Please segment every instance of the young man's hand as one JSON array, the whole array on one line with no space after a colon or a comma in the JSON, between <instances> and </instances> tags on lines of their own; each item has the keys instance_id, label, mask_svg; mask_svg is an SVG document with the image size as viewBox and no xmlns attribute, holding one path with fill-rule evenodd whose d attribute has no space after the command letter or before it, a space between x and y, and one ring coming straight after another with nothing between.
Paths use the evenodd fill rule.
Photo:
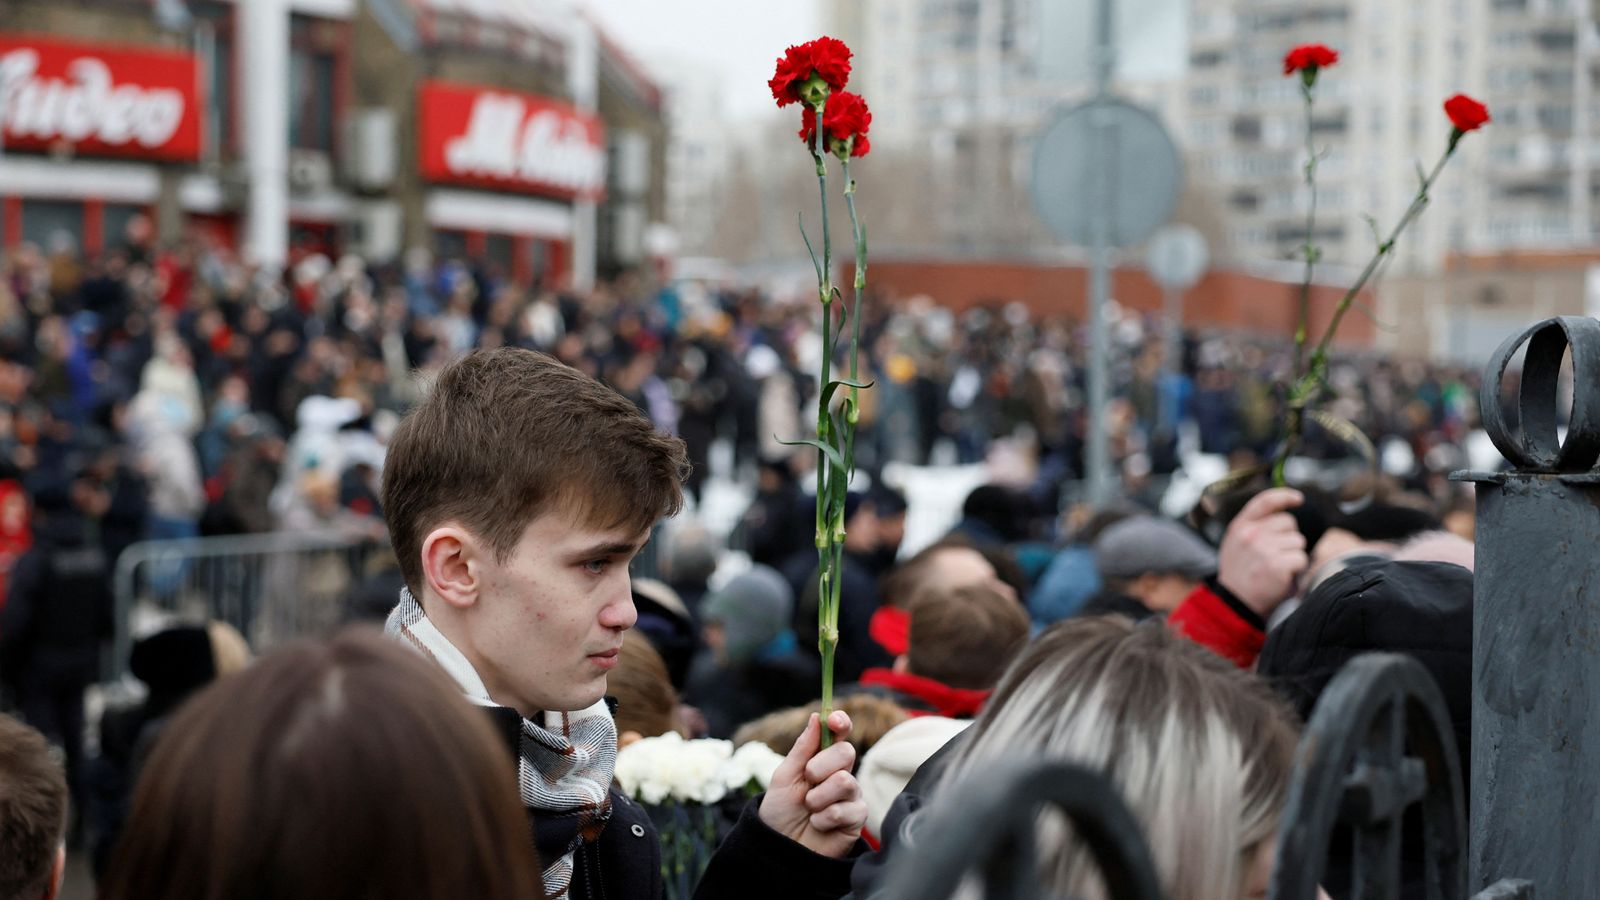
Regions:
<instances>
[{"instance_id":1,"label":"young man's hand","mask_svg":"<svg viewBox=\"0 0 1600 900\"><path fill-rule=\"evenodd\" d=\"M1297 577L1308 565L1306 542L1289 510L1299 506L1305 501L1301 492L1288 488L1266 490L1249 501L1229 525L1219 549L1218 582L1249 608L1265 619L1291 594Z\"/></svg>"},{"instance_id":2,"label":"young man's hand","mask_svg":"<svg viewBox=\"0 0 1600 900\"><path fill-rule=\"evenodd\" d=\"M806 727L772 778L759 811L760 818L769 827L822 855L841 859L850 852L865 826L868 811L859 785L852 773L856 755L854 747L843 740L852 728L847 713L837 710L830 715L829 726L838 740L830 747L819 753L821 729L818 715L812 714Z\"/></svg>"}]
</instances>

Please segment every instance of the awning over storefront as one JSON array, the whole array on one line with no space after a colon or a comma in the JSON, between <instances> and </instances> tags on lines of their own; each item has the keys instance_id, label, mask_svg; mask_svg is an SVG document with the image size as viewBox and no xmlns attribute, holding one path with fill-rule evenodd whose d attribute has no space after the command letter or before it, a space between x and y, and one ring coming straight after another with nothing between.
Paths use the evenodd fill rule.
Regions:
<instances>
[{"instance_id":1,"label":"awning over storefront","mask_svg":"<svg viewBox=\"0 0 1600 900\"><path fill-rule=\"evenodd\" d=\"M110 202L140 204L153 203L158 196L160 183L159 168L148 164L88 161L65 161L13 154L0 157L0 197L63 199L92 199Z\"/></svg>"},{"instance_id":2,"label":"awning over storefront","mask_svg":"<svg viewBox=\"0 0 1600 900\"><path fill-rule=\"evenodd\" d=\"M435 189L429 192L425 201L425 219L432 228L474 232L486 232L567 241L573 238L575 223L571 207L557 202L460 190Z\"/></svg>"}]
</instances>

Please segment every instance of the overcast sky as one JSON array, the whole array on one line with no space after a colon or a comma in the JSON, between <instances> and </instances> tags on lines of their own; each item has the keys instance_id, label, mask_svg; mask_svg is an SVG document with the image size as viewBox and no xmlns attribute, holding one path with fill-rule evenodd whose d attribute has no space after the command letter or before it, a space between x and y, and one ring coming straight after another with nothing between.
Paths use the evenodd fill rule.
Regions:
<instances>
[{"instance_id":1,"label":"overcast sky","mask_svg":"<svg viewBox=\"0 0 1600 900\"><path fill-rule=\"evenodd\" d=\"M599 19L615 39L657 72L662 59L689 57L723 74L723 106L733 121L771 114L774 109L766 83L784 47L820 36L824 24L817 0L572 0ZM1118 22L1119 79L1142 80L1181 78L1186 58L1185 0L1113 0ZM1037 39L1042 42L1041 68L1050 78L1088 81L1091 77L1094 0L1053 0L1045 5Z\"/></svg>"},{"instance_id":2,"label":"overcast sky","mask_svg":"<svg viewBox=\"0 0 1600 900\"><path fill-rule=\"evenodd\" d=\"M725 103L730 117L743 119L761 115L774 107L765 82L771 77L775 61L787 46L817 37L821 17L814 0L573 0L596 16L619 43L653 66L663 53L681 57L687 54L721 71L726 80Z\"/></svg>"}]
</instances>

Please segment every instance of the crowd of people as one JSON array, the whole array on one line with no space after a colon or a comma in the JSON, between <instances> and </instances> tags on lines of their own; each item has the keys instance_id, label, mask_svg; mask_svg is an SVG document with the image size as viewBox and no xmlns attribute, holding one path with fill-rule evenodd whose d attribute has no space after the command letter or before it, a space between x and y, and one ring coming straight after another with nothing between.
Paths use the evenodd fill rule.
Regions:
<instances>
[{"instance_id":1,"label":"crowd of people","mask_svg":"<svg viewBox=\"0 0 1600 900\"><path fill-rule=\"evenodd\" d=\"M33 731L0 716L0 900L55 896L68 845L90 851L103 897L348 897L352 885L391 897L661 897L655 825L611 780L619 745L668 733L764 742L786 757L770 788L730 823L696 897L874 897L917 820L951 814L952 799L1004 757L1061 757L1107 773L1141 822L1168 897L1216 900L1264 896L1299 726L1340 663L1361 649L1414 650L1442 681L1466 753L1472 549L1461 489L1446 481L1476 424L1476 375L1415 363L1349 356L1331 368L1329 410L1407 458L1370 479L1206 497L1213 534L1158 514L1163 484L1197 451L1241 468L1273 452L1292 351L1281 342L1197 333L1169 366L1151 323L1127 315L1114 330L1110 429L1124 500L1094 511L1077 502L1086 425L1082 330L1004 303L954 316L922 299L867 298L861 332L868 379L857 451L866 485L847 502L834 716L818 719L817 553L804 454L777 440L804 434L821 354L814 305L742 291L621 279L586 293L515 284L490 267L414 254L390 267L300 253L280 279L242 265L198 237L161 249L139 218L116 249L95 261L27 246L0 259L0 697ZM86 724L83 703L114 625L111 573L120 552L141 539L318 531L391 544L394 558L369 598L352 579L342 619L384 622L387 638L351 629L252 657L250 622L171 623L134 644L129 667L144 697ZM883 476L891 464L983 463L1003 444L1013 460L968 496L948 535L904 553L910 498ZM730 535L696 522L719 441L755 497ZM1095 872L1074 840L1047 828L1046 868L1060 894L1083 895ZM658 536L652 578L630 578L630 566L659 522L687 510ZM1332 434L1312 433L1305 454L1333 462L1351 451ZM1351 873L1331 864L1327 887L1339 897ZM1383 617L1351 612L1382 601Z\"/></svg>"}]
</instances>

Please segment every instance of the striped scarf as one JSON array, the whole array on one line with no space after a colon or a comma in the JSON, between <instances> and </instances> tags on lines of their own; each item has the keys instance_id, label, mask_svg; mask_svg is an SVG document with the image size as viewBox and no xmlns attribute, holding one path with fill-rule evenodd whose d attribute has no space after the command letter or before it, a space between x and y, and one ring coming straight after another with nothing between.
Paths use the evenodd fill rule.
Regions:
<instances>
[{"instance_id":1,"label":"striped scarf","mask_svg":"<svg viewBox=\"0 0 1600 900\"><path fill-rule=\"evenodd\" d=\"M544 886L549 898L565 898L572 882L575 852L583 842L596 840L612 814L609 795L617 751L617 732L611 713L603 700L579 712L542 712L543 725L522 718L518 779L523 805L533 812L544 857ZM481 679L465 656L430 622L408 589L402 589L400 602L388 618L384 631L400 638L436 662L457 683L470 703L485 707L496 707ZM549 824L562 833L556 854L550 852Z\"/></svg>"}]
</instances>

